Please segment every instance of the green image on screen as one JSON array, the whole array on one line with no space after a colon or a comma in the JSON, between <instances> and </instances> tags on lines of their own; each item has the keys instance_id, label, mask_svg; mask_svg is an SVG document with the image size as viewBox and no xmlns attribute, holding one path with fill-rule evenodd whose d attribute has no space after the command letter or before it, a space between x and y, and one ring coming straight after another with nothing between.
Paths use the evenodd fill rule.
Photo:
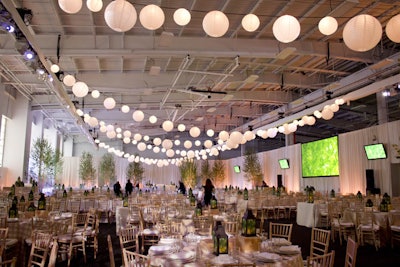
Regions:
<instances>
[{"instance_id":1,"label":"green image on screen","mask_svg":"<svg viewBox=\"0 0 400 267\"><path fill-rule=\"evenodd\" d=\"M279 159L279 164L281 169L289 169L289 164L288 159Z\"/></svg>"},{"instance_id":2,"label":"green image on screen","mask_svg":"<svg viewBox=\"0 0 400 267\"><path fill-rule=\"evenodd\" d=\"M329 138L307 143L301 145L302 165L302 175L304 178L313 177L318 177L339 176L339 170L338 137L336 136Z\"/></svg>"},{"instance_id":3,"label":"green image on screen","mask_svg":"<svg viewBox=\"0 0 400 267\"><path fill-rule=\"evenodd\" d=\"M383 145L384 144L379 143L377 144L365 145L364 147L367 157L368 160L377 159L384 159L387 157L385 149Z\"/></svg>"}]
</instances>

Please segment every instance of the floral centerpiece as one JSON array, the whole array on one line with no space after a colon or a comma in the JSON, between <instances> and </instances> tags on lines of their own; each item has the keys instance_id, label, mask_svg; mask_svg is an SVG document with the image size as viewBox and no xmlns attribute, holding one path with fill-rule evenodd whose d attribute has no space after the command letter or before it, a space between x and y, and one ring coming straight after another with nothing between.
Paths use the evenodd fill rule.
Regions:
<instances>
[{"instance_id":1,"label":"floral centerpiece","mask_svg":"<svg viewBox=\"0 0 400 267\"><path fill-rule=\"evenodd\" d=\"M309 203L313 203L314 201L314 194L315 188L312 186L306 186L304 190L307 194L307 202Z\"/></svg>"}]
</instances>

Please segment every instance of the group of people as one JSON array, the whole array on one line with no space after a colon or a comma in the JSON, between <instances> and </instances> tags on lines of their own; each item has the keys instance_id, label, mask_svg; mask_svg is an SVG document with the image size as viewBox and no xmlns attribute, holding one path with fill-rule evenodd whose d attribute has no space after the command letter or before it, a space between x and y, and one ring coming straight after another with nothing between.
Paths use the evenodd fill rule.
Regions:
<instances>
[{"instance_id":1,"label":"group of people","mask_svg":"<svg viewBox=\"0 0 400 267\"><path fill-rule=\"evenodd\" d=\"M134 187L129 178L125 186L125 193L130 196L133 191L133 187ZM120 196L122 193L121 189L121 185L118 180L114 185L113 188L114 192L116 196ZM137 182L136 187L139 188L139 183L138 184Z\"/></svg>"}]
</instances>

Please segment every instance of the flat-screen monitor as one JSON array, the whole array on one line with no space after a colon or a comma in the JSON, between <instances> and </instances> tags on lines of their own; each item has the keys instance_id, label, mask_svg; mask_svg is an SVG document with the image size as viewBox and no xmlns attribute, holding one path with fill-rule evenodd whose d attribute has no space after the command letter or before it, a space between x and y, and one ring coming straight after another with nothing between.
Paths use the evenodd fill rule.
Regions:
<instances>
[{"instance_id":1,"label":"flat-screen monitor","mask_svg":"<svg viewBox=\"0 0 400 267\"><path fill-rule=\"evenodd\" d=\"M388 157L387 156L385 148L383 144L381 143L377 143L379 144L373 144L365 145L364 148L366 155L368 160L380 159L384 159Z\"/></svg>"},{"instance_id":2,"label":"flat-screen monitor","mask_svg":"<svg viewBox=\"0 0 400 267\"><path fill-rule=\"evenodd\" d=\"M289 163L288 159L279 159L278 161L281 169L289 169Z\"/></svg>"},{"instance_id":3,"label":"flat-screen monitor","mask_svg":"<svg viewBox=\"0 0 400 267\"><path fill-rule=\"evenodd\" d=\"M236 173L240 173L241 172L240 167L239 165L235 165L234 168L234 172Z\"/></svg>"},{"instance_id":4,"label":"flat-screen monitor","mask_svg":"<svg viewBox=\"0 0 400 267\"><path fill-rule=\"evenodd\" d=\"M338 136L333 137L320 140L302 144L301 146L302 164L302 175L304 178L319 177L324 177L339 176L339 164L338 141Z\"/></svg>"}]
</instances>

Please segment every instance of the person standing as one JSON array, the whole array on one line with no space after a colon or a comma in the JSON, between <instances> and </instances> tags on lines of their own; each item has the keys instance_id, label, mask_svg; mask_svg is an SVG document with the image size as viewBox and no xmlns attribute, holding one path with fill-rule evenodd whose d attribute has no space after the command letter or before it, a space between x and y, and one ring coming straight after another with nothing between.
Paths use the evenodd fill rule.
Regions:
<instances>
[{"instance_id":1,"label":"person standing","mask_svg":"<svg viewBox=\"0 0 400 267\"><path fill-rule=\"evenodd\" d=\"M118 180L114 185L113 187L115 195L118 196L121 194L121 186Z\"/></svg>"},{"instance_id":2,"label":"person standing","mask_svg":"<svg viewBox=\"0 0 400 267\"><path fill-rule=\"evenodd\" d=\"M126 184L125 186L125 190L126 194L130 194L129 195L132 193L133 189L133 185L130 181L130 179L128 179Z\"/></svg>"},{"instance_id":3,"label":"person standing","mask_svg":"<svg viewBox=\"0 0 400 267\"><path fill-rule=\"evenodd\" d=\"M212 196L214 188L214 186L209 178L206 181L206 183L204 187L203 185L204 191L204 204L209 207Z\"/></svg>"},{"instance_id":4,"label":"person standing","mask_svg":"<svg viewBox=\"0 0 400 267\"><path fill-rule=\"evenodd\" d=\"M178 188L179 192L180 193L184 195L186 194L186 189L184 184L181 180L179 183L179 190Z\"/></svg>"}]
</instances>

